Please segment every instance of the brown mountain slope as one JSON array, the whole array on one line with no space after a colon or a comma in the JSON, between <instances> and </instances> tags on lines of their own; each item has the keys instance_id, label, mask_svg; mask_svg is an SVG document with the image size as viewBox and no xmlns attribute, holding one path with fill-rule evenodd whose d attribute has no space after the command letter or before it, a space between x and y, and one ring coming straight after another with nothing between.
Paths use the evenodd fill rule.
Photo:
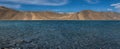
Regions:
<instances>
[{"instance_id":1,"label":"brown mountain slope","mask_svg":"<svg viewBox=\"0 0 120 49\"><path fill-rule=\"evenodd\" d=\"M82 14L85 18L85 19L90 20L120 20L120 13L112 12L98 12L86 10L87 11L83 11L81 12Z\"/></svg>"},{"instance_id":2,"label":"brown mountain slope","mask_svg":"<svg viewBox=\"0 0 120 49\"><path fill-rule=\"evenodd\" d=\"M23 12L14 10L4 7L1 6L0 9L0 20L120 20L120 13L110 12L98 12L87 10L81 12L75 13L71 13L63 14L51 12Z\"/></svg>"}]
</instances>

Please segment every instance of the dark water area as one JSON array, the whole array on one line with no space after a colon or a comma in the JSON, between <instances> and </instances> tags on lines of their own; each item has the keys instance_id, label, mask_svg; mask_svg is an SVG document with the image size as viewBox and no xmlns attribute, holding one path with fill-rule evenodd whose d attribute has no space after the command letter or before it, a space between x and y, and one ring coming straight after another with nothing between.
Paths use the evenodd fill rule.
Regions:
<instances>
[{"instance_id":1,"label":"dark water area","mask_svg":"<svg viewBox=\"0 0 120 49\"><path fill-rule=\"evenodd\" d=\"M45 21L0 21L0 48L12 48L29 49L120 49L120 21L77 21L75 20L71 21L63 20L64 21L56 20L52 21L54 20L47 21L47 20Z\"/></svg>"}]
</instances>

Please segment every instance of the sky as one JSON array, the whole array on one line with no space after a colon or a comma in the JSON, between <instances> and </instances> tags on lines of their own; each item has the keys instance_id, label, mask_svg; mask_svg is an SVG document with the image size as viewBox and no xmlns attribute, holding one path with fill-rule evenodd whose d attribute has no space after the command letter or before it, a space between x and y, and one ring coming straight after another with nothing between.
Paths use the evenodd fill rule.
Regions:
<instances>
[{"instance_id":1,"label":"sky","mask_svg":"<svg viewBox=\"0 0 120 49\"><path fill-rule=\"evenodd\" d=\"M0 0L0 6L4 6L10 8L12 8L16 10L27 11L48 11L63 12L77 12L85 10L101 11L109 11L120 12L120 0Z\"/></svg>"}]
</instances>

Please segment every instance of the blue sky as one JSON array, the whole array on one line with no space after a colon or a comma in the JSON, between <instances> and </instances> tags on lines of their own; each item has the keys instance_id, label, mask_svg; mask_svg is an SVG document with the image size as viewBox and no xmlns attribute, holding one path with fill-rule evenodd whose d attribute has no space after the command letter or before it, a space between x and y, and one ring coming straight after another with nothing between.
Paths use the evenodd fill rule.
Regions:
<instances>
[{"instance_id":1,"label":"blue sky","mask_svg":"<svg viewBox=\"0 0 120 49\"><path fill-rule=\"evenodd\" d=\"M0 0L0 5L3 6L4 6L18 10L29 11L50 11L65 12L77 12L85 10L89 10L100 11L112 11L119 12L120 10L120 0Z\"/></svg>"}]
</instances>

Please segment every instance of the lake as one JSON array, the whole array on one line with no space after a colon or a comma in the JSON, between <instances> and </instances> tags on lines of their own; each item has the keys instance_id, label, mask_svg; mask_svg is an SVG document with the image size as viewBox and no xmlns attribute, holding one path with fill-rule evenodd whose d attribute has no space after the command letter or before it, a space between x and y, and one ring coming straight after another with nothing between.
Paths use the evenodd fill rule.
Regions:
<instances>
[{"instance_id":1,"label":"lake","mask_svg":"<svg viewBox=\"0 0 120 49\"><path fill-rule=\"evenodd\" d=\"M43 20L39 21L37 20L33 21L27 20L29 21L18 20L14 21L14 20L9 21L7 20L1 20L0 23L0 47L3 48L12 48L29 49L120 49L120 21L88 21L72 20L48 20Z\"/></svg>"}]
</instances>

